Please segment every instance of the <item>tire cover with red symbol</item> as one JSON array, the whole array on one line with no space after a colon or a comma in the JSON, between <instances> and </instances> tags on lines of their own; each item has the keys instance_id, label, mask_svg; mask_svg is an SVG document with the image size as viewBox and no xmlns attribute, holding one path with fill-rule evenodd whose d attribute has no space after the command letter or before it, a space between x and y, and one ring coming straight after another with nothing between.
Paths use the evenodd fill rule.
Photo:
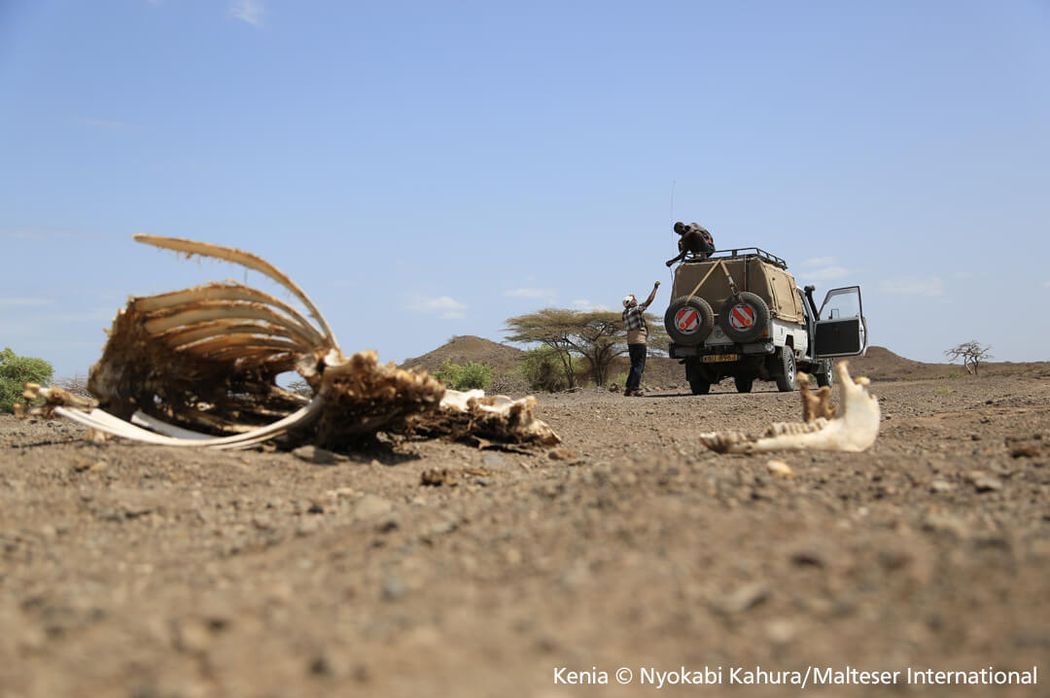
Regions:
<instances>
[{"instance_id":1,"label":"tire cover with red symbol","mask_svg":"<svg viewBox=\"0 0 1050 698\"><path fill-rule=\"evenodd\" d=\"M758 295L748 292L741 292L736 297L730 296L721 307L719 317L719 323L726 335L735 342L749 342L759 338L767 329L770 318L769 308L765 301Z\"/></svg>"},{"instance_id":2,"label":"tire cover with red symbol","mask_svg":"<svg viewBox=\"0 0 1050 698\"><path fill-rule=\"evenodd\" d=\"M714 325L714 314L712 308L704 299L695 297L680 297L673 300L665 313L665 328L672 339L677 345L694 346L702 343L712 332Z\"/></svg>"}]
</instances>

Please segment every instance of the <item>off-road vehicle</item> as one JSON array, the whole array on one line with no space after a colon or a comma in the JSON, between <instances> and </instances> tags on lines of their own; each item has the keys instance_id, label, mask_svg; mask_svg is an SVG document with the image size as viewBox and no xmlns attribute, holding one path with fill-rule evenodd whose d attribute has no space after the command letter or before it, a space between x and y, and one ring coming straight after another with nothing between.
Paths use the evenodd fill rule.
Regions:
<instances>
[{"instance_id":1,"label":"off-road vehicle","mask_svg":"<svg viewBox=\"0 0 1050 698\"><path fill-rule=\"evenodd\" d=\"M669 355L683 363L693 394L706 394L714 384L731 375L739 392L750 392L755 379L775 381L780 392L796 390L798 370L814 375L819 386L832 384L831 358L863 354L867 346L867 329L862 309L859 285L829 290L819 310L813 300L814 285L799 290L785 260L756 247L718 251L705 259L688 258L675 268L672 300L663 318L670 338Z\"/></svg>"}]
</instances>

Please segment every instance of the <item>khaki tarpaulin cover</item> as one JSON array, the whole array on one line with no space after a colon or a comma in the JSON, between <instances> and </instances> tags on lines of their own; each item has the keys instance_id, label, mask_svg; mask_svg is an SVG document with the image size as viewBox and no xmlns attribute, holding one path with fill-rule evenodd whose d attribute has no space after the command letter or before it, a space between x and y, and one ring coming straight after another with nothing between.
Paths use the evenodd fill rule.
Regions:
<instances>
[{"instance_id":1,"label":"khaki tarpaulin cover","mask_svg":"<svg viewBox=\"0 0 1050 698\"><path fill-rule=\"evenodd\" d=\"M747 259L718 259L681 265L676 273L673 297L687 296L719 260L724 263L739 291L749 291L758 295L768 304L772 317L781 320L802 323L804 319L802 306L794 279L790 272L756 258ZM715 269L695 294L709 303L716 314L732 292L723 270Z\"/></svg>"}]
</instances>

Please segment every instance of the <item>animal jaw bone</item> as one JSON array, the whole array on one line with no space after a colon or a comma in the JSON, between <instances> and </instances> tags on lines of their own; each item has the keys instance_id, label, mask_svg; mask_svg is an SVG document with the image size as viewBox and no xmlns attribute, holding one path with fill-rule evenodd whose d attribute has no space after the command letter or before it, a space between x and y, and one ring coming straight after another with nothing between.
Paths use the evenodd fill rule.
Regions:
<instances>
[{"instance_id":1,"label":"animal jaw bone","mask_svg":"<svg viewBox=\"0 0 1050 698\"><path fill-rule=\"evenodd\" d=\"M830 404L831 389L825 386L814 392L810 391L807 376L799 374L804 423L774 423L758 436L737 432L712 432L699 435L701 443L718 453L753 453L783 450L822 450L852 452L863 452L875 442L880 424L880 411L877 399L867 391L871 381L865 377L852 379L849 374L846 361L839 361L834 368L840 391L840 413L836 415Z\"/></svg>"},{"instance_id":2,"label":"animal jaw bone","mask_svg":"<svg viewBox=\"0 0 1050 698\"><path fill-rule=\"evenodd\" d=\"M534 398L514 401L501 396L465 401L428 374L379 364L374 351L344 357L325 318L301 288L269 262L241 250L181 239L136 234L134 240L187 255L216 258L257 271L283 286L304 306L305 314L271 295L235 282L215 283L149 297L131 298L114 320L102 357L90 370L88 388L97 400L80 399L60 389L28 385L21 416L57 414L109 435L161 445L243 450L280 437L292 443L309 441L331 448L343 447L377 431L407 431L418 429L456 438L477 431L490 438L525 443L557 443L558 436L533 415ZM312 400L276 386L276 375L295 369L313 389Z\"/></svg>"}]
</instances>

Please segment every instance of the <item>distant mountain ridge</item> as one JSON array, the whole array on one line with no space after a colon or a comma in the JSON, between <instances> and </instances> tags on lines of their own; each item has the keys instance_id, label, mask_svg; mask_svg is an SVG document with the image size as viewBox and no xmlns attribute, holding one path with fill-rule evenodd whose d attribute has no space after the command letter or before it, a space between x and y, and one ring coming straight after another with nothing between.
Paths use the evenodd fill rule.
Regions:
<instances>
[{"instance_id":1,"label":"distant mountain ridge","mask_svg":"<svg viewBox=\"0 0 1050 698\"><path fill-rule=\"evenodd\" d=\"M448 342L433 350L420 356L407 359L400 365L404 368L422 368L431 372L440 368L446 361L461 364L472 361L489 365L495 373L507 376L517 376L519 366L526 353L521 349L473 335L453 336ZM896 381L938 379L965 375L965 370L958 364L921 362L903 357L885 347L871 346L863 357L850 357L851 373L856 376L864 375L877 381ZM685 383L684 370L675 360L666 357L650 356L647 366L644 383L651 386L675 385ZM1050 362L1013 363L1007 362L991 362L981 367L988 375L1025 374L1044 377L1050 375ZM626 372L628 364L624 356L616 361L610 375L615 378L618 373Z\"/></svg>"}]
</instances>

